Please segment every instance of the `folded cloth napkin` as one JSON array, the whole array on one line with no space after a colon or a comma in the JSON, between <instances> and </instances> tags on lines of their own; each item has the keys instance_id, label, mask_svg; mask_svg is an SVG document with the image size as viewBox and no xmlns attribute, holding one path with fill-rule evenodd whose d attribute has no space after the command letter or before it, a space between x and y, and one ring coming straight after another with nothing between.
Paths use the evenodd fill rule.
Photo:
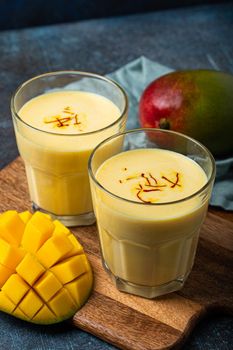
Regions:
<instances>
[{"instance_id":1,"label":"folded cloth napkin","mask_svg":"<svg viewBox=\"0 0 233 350\"><path fill-rule=\"evenodd\" d=\"M140 57L110 74L108 76L119 83L127 92L129 99L129 116L127 126L128 130L139 127L138 116L138 104L140 96L147 85L156 78L172 71L172 69L150 60L144 57ZM217 171L216 178L210 203L212 205L221 207L226 210L233 210L233 157L222 160L216 160Z\"/></svg>"}]
</instances>

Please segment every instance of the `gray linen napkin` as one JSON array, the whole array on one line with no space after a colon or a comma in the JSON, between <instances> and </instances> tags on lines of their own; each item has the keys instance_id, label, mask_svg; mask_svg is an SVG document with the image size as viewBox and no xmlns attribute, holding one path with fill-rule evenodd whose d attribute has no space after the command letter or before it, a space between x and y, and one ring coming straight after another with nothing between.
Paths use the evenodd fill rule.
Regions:
<instances>
[{"instance_id":1,"label":"gray linen napkin","mask_svg":"<svg viewBox=\"0 0 233 350\"><path fill-rule=\"evenodd\" d=\"M129 117L127 125L128 130L139 127L138 116L138 104L140 96L147 85L156 78L172 71L172 69L150 60L142 56L122 67L116 71L108 75L111 78L119 83L127 92L129 99ZM227 210L233 210L233 157L222 160L216 160L217 170L216 179L210 203L212 205L221 207Z\"/></svg>"}]
</instances>

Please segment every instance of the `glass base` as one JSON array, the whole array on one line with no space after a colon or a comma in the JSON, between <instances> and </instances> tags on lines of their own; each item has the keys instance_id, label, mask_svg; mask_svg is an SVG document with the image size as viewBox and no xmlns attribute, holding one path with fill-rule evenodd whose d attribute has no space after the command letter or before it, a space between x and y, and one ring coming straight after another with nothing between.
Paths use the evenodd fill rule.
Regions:
<instances>
[{"instance_id":1,"label":"glass base","mask_svg":"<svg viewBox=\"0 0 233 350\"><path fill-rule=\"evenodd\" d=\"M53 219L56 219L62 222L65 226L69 227L80 226L86 226L94 224L96 220L93 212L89 212L84 214L76 215L70 215L62 216L51 213L41 208L34 203L32 203L32 207L33 211L37 211L38 210L45 213L50 215Z\"/></svg>"},{"instance_id":2,"label":"glass base","mask_svg":"<svg viewBox=\"0 0 233 350\"><path fill-rule=\"evenodd\" d=\"M152 286L147 286L135 284L122 279L118 277L113 275L113 274L108 267L105 261L101 261L103 262L103 266L106 271L110 275L111 279L118 290L124 292L142 297L150 299L157 297L176 291L180 290L183 287L184 283L188 276L188 274L185 276L162 285Z\"/></svg>"}]
</instances>

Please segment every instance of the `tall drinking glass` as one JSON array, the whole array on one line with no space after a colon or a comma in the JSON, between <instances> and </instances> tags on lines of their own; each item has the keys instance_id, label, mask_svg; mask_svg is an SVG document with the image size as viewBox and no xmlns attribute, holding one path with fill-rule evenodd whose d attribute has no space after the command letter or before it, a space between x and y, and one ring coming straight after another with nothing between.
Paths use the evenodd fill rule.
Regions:
<instances>
[{"instance_id":1,"label":"tall drinking glass","mask_svg":"<svg viewBox=\"0 0 233 350\"><path fill-rule=\"evenodd\" d=\"M16 138L20 154L24 160L30 195L33 207L48 213L62 221L66 226L85 225L92 224L95 220L93 211L88 176L88 158L95 146L108 137L125 129L128 105L126 93L118 84L105 77L90 73L74 71L61 71L41 75L25 82L17 89L12 98L11 107Z\"/></svg>"},{"instance_id":2,"label":"tall drinking glass","mask_svg":"<svg viewBox=\"0 0 233 350\"><path fill-rule=\"evenodd\" d=\"M109 138L96 147L89 160L89 172L95 213L97 220L103 263L114 283L119 290L149 298L151 298L181 289L192 268L196 251L200 229L206 214L215 175L215 164L212 155L202 144L187 136L175 132L152 129L138 129L116 135Z\"/></svg>"}]
</instances>

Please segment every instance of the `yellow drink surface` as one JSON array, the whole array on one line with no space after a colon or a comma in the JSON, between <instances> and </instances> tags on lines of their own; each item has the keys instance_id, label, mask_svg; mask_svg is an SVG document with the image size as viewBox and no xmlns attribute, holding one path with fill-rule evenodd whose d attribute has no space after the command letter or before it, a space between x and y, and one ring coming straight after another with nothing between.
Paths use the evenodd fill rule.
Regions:
<instances>
[{"instance_id":1,"label":"yellow drink surface","mask_svg":"<svg viewBox=\"0 0 233 350\"><path fill-rule=\"evenodd\" d=\"M137 149L123 152L105 161L98 170L96 176L101 185L109 191L123 198L144 203L162 203L175 201L189 196L197 191L206 183L207 179L205 173L197 163L187 157L175 152L159 149Z\"/></svg>"},{"instance_id":2,"label":"yellow drink surface","mask_svg":"<svg viewBox=\"0 0 233 350\"><path fill-rule=\"evenodd\" d=\"M118 198L98 188L93 186L93 197L103 255L107 266L114 275L130 283L148 286L159 286L173 281L185 279L190 271L193 263L198 239L199 230L205 216L208 200L202 198L197 195L186 200L181 201L199 190L206 184L207 180L205 173L197 163L185 156L172 151L157 149L137 149L120 153L106 160L98 169L95 175L99 183L108 191L118 196Z\"/></svg>"},{"instance_id":3,"label":"yellow drink surface","mask_svg":"<svg viewBox=\"0 0 233 350\"><path fill-rule=\"evenodd\" d=\"M44 94L34 98L26 103L20 110L18 114L27 123L41 130L49 132L65 134L80 134L95 131L103 128L111 124L120 116L120 112L117 106L108 99L100 95L94 93L79 91L58 91Z\"/></svg>"},{"instance_id":4,"label":"yellow drink surface","mask_svg":"<svg viewBox=\"0 0 233 350\"><path fill-rule=\"evenodd\" d=\"M114 123L120 116L120 110L112 101L98 94L80 91L63 91L45 93L30 100L18 111L20 118L32 128L23 123L17 124L16 135L19 151L25 162L30 194L32 201L41 208L57 215L78 215L92 211L92 206L87 169L89 156L94 147L105 138L119 131L119 125L114 125L104 130L100 130ZM87 134L94 131L99 131L92 134Z\"/></svg>"}]
</instances>

